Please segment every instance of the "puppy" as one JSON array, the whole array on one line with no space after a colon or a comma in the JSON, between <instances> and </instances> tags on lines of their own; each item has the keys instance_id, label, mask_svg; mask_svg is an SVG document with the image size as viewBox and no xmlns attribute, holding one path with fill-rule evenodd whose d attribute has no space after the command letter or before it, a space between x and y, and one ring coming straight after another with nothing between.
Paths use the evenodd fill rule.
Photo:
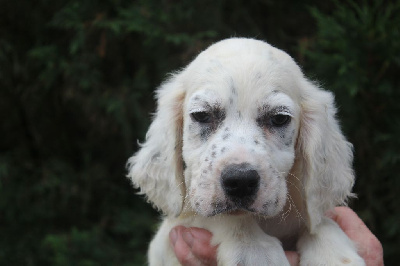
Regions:
<instances>
[{"instance_id":1,"label":"puppy","mask_svg":"<svg viewBox=\"0 0 400 266\"><path fill-rule=\"evenodd\" d=\"M176 225L201 227L213 232L212 245L218 245L217 265L289 265L284 253L284 248L299 251L302 265L365 265L355 246L337 225L324 214L335 206L345 204L347 199L352 196L351 189L354 183L352 146L343 136L335 117L336 111L332 94L319 88L304 77L300 68L289 55L262 41L240 38L234 38L218 42L201 53L183 70L175 74L157 89L158 108L140 150L128 160L129 178L153 206L165 213L164 220L150 245L148 256L150 265L179 265L169 242L169 232Z\"/></svg>"}]
</instances>

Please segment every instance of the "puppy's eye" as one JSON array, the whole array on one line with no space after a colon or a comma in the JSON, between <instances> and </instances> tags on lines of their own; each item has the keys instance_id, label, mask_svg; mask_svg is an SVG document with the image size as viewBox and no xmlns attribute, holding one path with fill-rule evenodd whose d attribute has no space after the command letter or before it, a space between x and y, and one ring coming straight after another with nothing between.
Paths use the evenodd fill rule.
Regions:
<instances>
[{"instance_id":1,"label":"puppy's eye","mask_svg":"<svg viewBox=\"0 0 400 266\"><path fill-rule=\"evenodd\" d=\"M271 117L271 121L272 125L277 126L275 127L280 127L285 125L289 123L291 119L290 115L278 114Z\"/></svg>"},{"instance_id":2,"label":"puppy's eye","mask_svg":"<svg viewBox=\"0 0 400 266\"><path fill-rule=\"evenodd\" d=\"M192 118L196 121L200 123L210 123L212 119L212 115L206 112L202 111L200 112L194 112L190 114Z\"/></svg>"}]
</instances>

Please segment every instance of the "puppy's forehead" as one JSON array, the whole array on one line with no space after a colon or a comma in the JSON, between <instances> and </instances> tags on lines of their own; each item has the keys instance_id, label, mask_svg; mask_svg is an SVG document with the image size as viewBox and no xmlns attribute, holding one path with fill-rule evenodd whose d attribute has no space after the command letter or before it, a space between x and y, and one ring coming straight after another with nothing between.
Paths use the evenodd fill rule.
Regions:
<instances>
[{"instance_id":1,"label":"puppy's forehead","mask_svg":"<svg viewBox=\"0 0 400 266\"><path fill-rule=\"evenodd\" d=\"M204 111L204 109L209 109L213 107L220 106L221 106L223 102L222 98L220 94L217 90L209 89L201 89L203 90L198 90L194 92L188 100L189 110L189 112L193 112Z\"/></svg>"},{"instance_id":2,"label":"puppy's forehead","mask_svg":"<svg viewBox=\"0 0 400 266\"><path fill-rule=\"evenodd\" d=\"M291 57L284 52L271 46L265 42L247 39L229 39L214 44L204 51L191 63L187 69L187 79L190 85L188 86L189 94L193 94L197 90L202 89L217 90L222 97L226 97L230 95L241 97L255 97L262 98L274 91L280 91L290 96L294 99L299 97L298 83L303 76L299 68Z\"/></svg>"},{"instance_id":3,"label":"puppy's forehead","mask_svg":"<svg viewBox=\"0 0 400 266\"><path fill-rule=\"evenodd\" d=\"M250 54L253 53L258 55L263 56L267 55L271 57L275 57L281 60L289 59L290 61L290 56L284 52L272 46L265 42L257 40L244 38L232 38L220 41L212 45L205 50L200 55L204 56L208 56L210 55L214 56L216 55L220 57L230 58L239 54L246 53Z\"/></svg>"},{"instance_id":4,"label":"puppy's forehead","mask_svg":"<svg viewBox=\"0 0 400 266\"><path fill-rule=\"evenodd\" d=\"M301 73L300 69L292 58L292 57L283 51L274 47L267 43L262 41L252 39L240 38L231 38L216 43L212 45L200 54L197 59L206 61L215 59L223 64L234 64L240 62L247 67L249 66L245 64L269 64L273 63L277 67L289 69L297 73Z\"/></svg>"}]
</instances>

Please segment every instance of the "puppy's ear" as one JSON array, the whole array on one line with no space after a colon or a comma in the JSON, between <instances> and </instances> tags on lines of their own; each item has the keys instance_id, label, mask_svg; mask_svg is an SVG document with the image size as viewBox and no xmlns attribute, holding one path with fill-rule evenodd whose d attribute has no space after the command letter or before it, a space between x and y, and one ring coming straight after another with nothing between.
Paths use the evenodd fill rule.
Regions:
<instances>
[{"instance_id":1,"label":"puppy's ear","mask_svg":"<svg viewBox=\"0 0 400 266\"><path fill-rule=\"evenodd\" d=\"M353 153L351 144L347 142L340 129L336 116L336 109L334 105L334 98L331 93L320 89L310 82L305 80L303 85L304 89L304 94L302 97L302 115L298 142L297 145L297 153L303 162L302 172L305 192L305 198L309 221L309 228L312 233L314 228L319 224L326 211L338 205L346 204L346 200L350 197L355 196L350 192L354 183L354 174L352 168Z\"/></svg>"},{"instance_id":2,"label":"puppy's ear","mask_svg":"<svg viewBox=\"0 0 400 266\"><path fill-rule=\"evenodd\" d=\"M140 188L140 194L145 194L147 199L155 207L167 215L178 216L181 212L185 190L183 178L182 143L182 126L183 122L182 107L185 94L184 90L179 85L175 76L172 79L162 85L157 92L157 110L146 135L146 140L141 146L140 150L132 157L128 161L129 177L135 187Z\"/></svg>"}]
</instances>

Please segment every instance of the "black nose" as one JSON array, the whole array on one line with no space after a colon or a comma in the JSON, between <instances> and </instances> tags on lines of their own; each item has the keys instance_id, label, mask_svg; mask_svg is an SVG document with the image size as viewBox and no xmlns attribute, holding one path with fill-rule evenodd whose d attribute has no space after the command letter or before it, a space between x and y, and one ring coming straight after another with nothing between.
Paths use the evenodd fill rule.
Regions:
<instances>
[{"instance_id":1,"label":"black nose","mask_svg":"<svg viewBox=\"0 0 400 266\"><path fill-rule=\"evenodd\" d=\"M260 178L258 172L252 168L250 164L246 163L240 164L233 164L228 166L222 171L221 175L222 185L226 195L235 201L244 201L248 202L249 200L253 199L257 191L258 191Z\"/></svg>"}]
</instances>

